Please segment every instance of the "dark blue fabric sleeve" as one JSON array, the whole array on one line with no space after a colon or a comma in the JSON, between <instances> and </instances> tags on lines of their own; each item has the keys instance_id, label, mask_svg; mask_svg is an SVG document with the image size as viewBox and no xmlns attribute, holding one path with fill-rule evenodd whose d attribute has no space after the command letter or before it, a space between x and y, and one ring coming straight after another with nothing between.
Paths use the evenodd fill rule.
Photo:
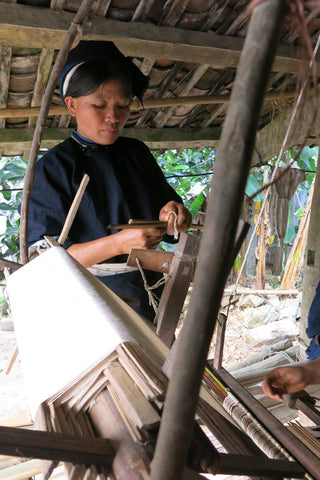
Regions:
<instances>
[{"instance_id":1,"label":"dark blue fabric sleeve","mask_svg":"<svg viewBox=\"0 0 320 480\"><path fill-rule=\"evenodd\" d=\"M311 338L318 334L320 334L320 281L316 288L316 292L309 311L308 318L308 328L307 326L306 332L309 338Z\"/></svg>"}]
</instances>

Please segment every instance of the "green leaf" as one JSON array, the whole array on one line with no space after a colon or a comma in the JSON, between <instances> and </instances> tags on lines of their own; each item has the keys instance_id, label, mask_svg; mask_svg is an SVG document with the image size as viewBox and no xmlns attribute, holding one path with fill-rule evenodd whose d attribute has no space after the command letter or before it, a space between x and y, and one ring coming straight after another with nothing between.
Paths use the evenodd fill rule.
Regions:
<instances>
[{"instance_id":1,"label":"green leaf","mask_svg":"<svg viewBox=\"0 0 320 480\"><path fill-rule=\"evenodd\" d=\"M191 205L190 210L193 216L197 214L200 209L205 199L203 192L201 192L194 200Z\"/></svg>"},{"instance_id":2,"label":"green leaf","mask_svg":"<svg viewBox=\"0 0 320 480\"><path fill-rule=\"evenodd\" d=\"M288 225L285 237L283 242L287 244L292 242L296 234L296 232L295 228L290 225Z\"/></svg>"},{"instance_id":3,"label":"green leaf","mask_svg":"<svg viewBox=\"0 0 320 480\"><path fill-rule=\"evenodd\" d=\"M258 182L257 178L253 175L249 175L246 186L245 192L247 196L251 197L261 188L262 184ZM261 192L256 196L254 197L254 201L257 202L261 201L264 197L263 192Z\"/></svg>"},{"instance_id":4,"label":"green leaf","mask_svg":"<svg viewBox=\"0 0 320 480\"><path fill-rule=\"evenodd\" d=\"M6 204L8 203L1 202L0 205L0 211L12 211L16 210L16 206L11 204Z\"/></svg>"}]
</instances>

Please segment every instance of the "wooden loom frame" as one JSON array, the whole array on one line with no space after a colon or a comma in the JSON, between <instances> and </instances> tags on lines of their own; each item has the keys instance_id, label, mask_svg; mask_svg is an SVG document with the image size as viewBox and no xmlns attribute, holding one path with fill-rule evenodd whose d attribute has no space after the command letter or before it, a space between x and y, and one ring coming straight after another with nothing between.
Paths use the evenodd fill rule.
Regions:
<instances>
[{"instance_id":1,"label":"wooden loom frame","mask_svg":"<svg viewBox=\"0 0 320 480\"><path fill-rule=\"evenodd\" d=\"M270 67L276 44L278 27L285 12L284 4L275 0L271 0L264 5L257 7L252 19L252 24L253 36L258 33L261 38L261 33L254 30L257 26L261 27L262 18L270 18L272 25L268 24L270 31L266 32L264 42L259 44L260 54L254 53L261 61L256 70L256 74L249 88L246 84L246 89L249 93L249 105L253 113L250 119L250 125L239 125L248 131L242 131L237 137L238 142L243 137L244 150L239 149L238 162L240 174L238 179L231 178L229 187L230 191L234 190L230 196L231 207L224 210L225 221L218 222L220 218L213 204L217 196L219 200L219 187L209 207L209 223L204 232L203 246L200 254L199 274L195 281L196 293L202 301L205 296L200 294L198 285L203 285L201 279L204 274L203 270L208 266L210 271L209 280L217 289L212 302L207 298L207 304L204 308L198 308L198 313L200 320L197 331L194 331L195 323L195 312L199 304L191 304L189 325L179 342L176 354L163 417L151 473L151 480L165 480L185 478L185 463L191 436L191 432L201 378L206 354L206 343L198 340L198 333L201 329L201 335L211 338L214 325L208 326L208 311L211 310L211 321L219 307L219 297L221 293L228 268L226 260L226 253L232 250L233 242L240 204L239 199L243 190L243 181L248 171L248 160L253 143L255 119L262 101L264 85L263 78ZM220 229L220 235L224 241L223 249L219 241L213 251L214 261L206 264L207 259L205 254L202 261L201 252L206 250L212 254L211 244L218 238L214 228L217 224ZM183 365L186 358L186 352L194 347L195 355L195 360L187 373L190 378L186 380ZM233 379L220 369L219 374L228 384L232 384L234 388L246 401L250 403L246 394L240 390ZM229 148L236 144L228 139L221 142L219 157L228 156L226 145L230 143ZM246 40L244 57L252 58L250 40ZM223 183L226 177L216 172L216 187L219 181ZM192 402L184 408L183 402L185 398L191 398ZM231 99L230 119L237 109L233 109L233 99ZM269 466L269 471L278 476L270 464L278 462L268 462ZM226 121L226 130L234 131L233 127ZM188 472L188 478L198 478L197 474ZM192 332L196 333L192 341L187 342L192 336ZM221 265L219 254L226 265ZM277 434L282 429L276 425ZM243 102L239 102L240 108L244 108ZM243 74L240 61L239 71ZM24 192L28 196L28 188ZM212 270L217 270L213 276ZM215 279L220 276L219 282ZM26 224L22 222L25 229ZM226 218L228 223L226 227Z\"/></svg>"}]
</instances>

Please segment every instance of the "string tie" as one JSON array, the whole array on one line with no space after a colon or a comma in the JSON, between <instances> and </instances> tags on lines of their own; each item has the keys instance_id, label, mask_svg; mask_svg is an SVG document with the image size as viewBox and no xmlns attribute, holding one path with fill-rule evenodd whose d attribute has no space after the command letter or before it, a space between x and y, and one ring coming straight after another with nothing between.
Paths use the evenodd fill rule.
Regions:
<instances>
[{"instance_id":1,"label":"string tie","mask_svg":"<svg viewBox=\"0 0 320 480\"><path fill-rule=\"evenodd\" d=\"M158 299L157 295L152 291L158 288L160 286L166 283L167 279L164 276L157 281L154 285L150 286L148 285L147 280L141 265L138 257L135 258L135 259L141 274L146 292L148 293L149 301L149 305L153 307L153 308L156 314L157 312L159 301L159 297Z\"/></svg>"},{"instance_id":2,"label":"string tie","mask_svg":"<svg viewBox=\"0 0 320 480\"><path fill-rule=\"evenodd\" d=\"M177 216L176 212L172 211L170 211L167 216L167 220L168 220L170 215L174 215L175 219L174 217L174 239L177 240L179 236L179 233L177 227L177 220L178 216Z\"/></svg>"}]
</instances>

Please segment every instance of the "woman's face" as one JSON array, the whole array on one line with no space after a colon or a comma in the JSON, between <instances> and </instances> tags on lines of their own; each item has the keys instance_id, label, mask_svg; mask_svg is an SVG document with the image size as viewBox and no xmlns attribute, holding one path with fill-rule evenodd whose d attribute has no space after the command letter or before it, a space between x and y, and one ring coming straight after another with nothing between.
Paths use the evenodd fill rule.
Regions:
<instances>
[{"instance_id":1,"label":"woman's face","mask_svg":"<svg viewBox=\"0 0 320 480\"><path fill-rule=\"evenodd\" d=\"M124 86L118 79L113 79L101 85L94 93L76 98L66 96L65 101L71 115L76 118L78 133L87 139L102 145L111 145L117 140L129 116L130 104L130 99Z\"/></svg>"}]
</instances>

